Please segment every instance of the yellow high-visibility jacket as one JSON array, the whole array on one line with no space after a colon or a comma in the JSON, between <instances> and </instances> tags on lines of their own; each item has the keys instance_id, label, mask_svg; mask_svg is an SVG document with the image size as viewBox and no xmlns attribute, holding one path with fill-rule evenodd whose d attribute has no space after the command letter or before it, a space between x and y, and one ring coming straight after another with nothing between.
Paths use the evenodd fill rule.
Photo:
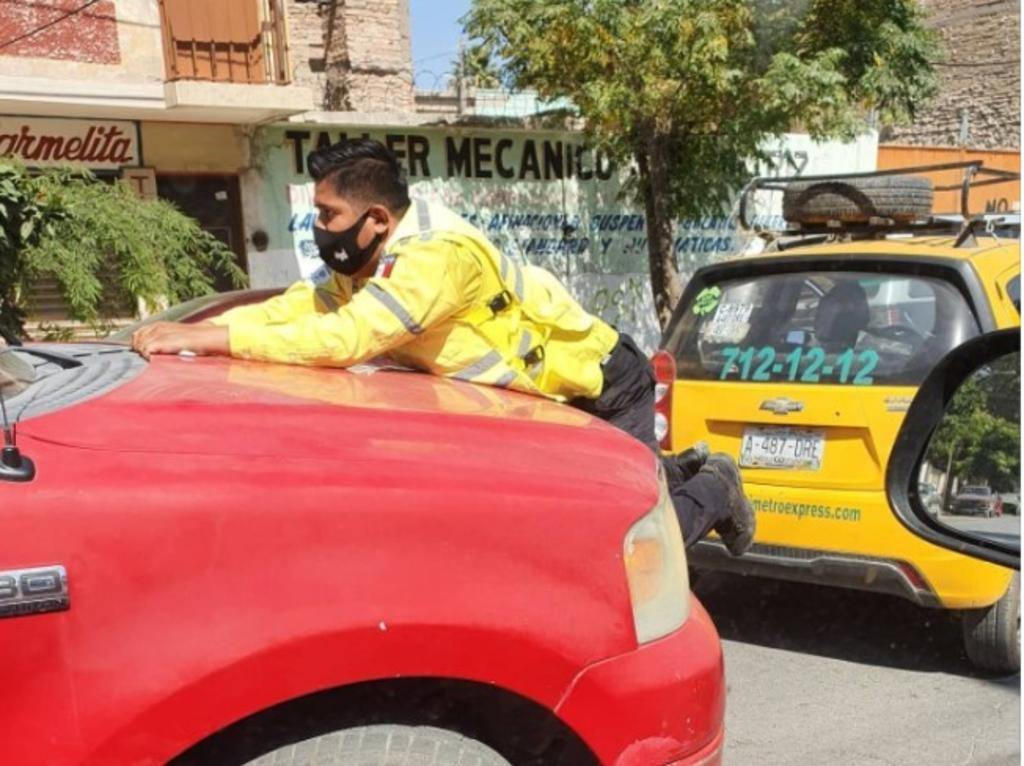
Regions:
<instances>
[{"instance_id":1,"label":"yellow high-visibility jacket","mask_svg":"<svg viewBox=\"0 0 1024 766\"><path fill-rule=\"evenodd\" d=\"M264 302L231 310L212 321L228 327L233 357L305 365L347 367L385 353L400 364L444 376L523 391L563 401L577 397L598 398L603 384L601 363L619 339L615 329L583 310L554 276L539 267L520 264L501 254L480 231L449 209L416 198L387 242L375 276L358 283L323 266L311 279L296 283L281 295Z\"/></svg>"}]
</instances>

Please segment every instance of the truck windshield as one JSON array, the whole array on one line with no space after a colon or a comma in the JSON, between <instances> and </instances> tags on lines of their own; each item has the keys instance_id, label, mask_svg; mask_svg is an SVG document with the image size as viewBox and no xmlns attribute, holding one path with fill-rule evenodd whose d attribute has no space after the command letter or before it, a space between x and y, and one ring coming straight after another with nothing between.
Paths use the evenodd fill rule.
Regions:
<instances>
[{"instance_id":1,"label":"truck windshield","mask_svg":"<svg viewBox=\"0 0 1024 766\"><path fill-rule=\"evenodd\" d=\"M124 346L103 343L34 344L30 346L5 348L0 354L0 377L7 413L13 423L54 411L103 394L132 379L144 369L146 364L142 357Z\"/></svg>"}]
</instances>

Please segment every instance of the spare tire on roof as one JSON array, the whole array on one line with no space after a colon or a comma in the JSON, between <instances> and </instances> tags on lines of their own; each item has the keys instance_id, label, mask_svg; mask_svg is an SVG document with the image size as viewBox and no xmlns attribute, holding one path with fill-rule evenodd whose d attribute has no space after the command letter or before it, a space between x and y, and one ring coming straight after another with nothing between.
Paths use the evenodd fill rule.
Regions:
<instances>
[{"instance_id":1,"label":"spare tire on roof","mask_svg":"<svg viewBox=\"0 0 1024 766\"><path fill-rule=\"evenodd\" d=\"M831 220L846 223L864 223L874 216L904 222L931 215L934 195L931 179L909 175L885 176L788 183L783 195L783 217L790 223L821 224Z\"/></svg>"}]
</instances>

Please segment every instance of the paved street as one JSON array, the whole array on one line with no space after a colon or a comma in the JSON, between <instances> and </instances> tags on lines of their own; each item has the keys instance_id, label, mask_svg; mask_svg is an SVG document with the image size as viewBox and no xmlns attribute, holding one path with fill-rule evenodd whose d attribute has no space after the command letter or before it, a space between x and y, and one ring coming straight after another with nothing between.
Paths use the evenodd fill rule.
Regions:
<instances>
[{"instance_id":1,"label":"paved street","mask_svg":"<svg viewBox=\"0 0 1024 766\"><path fill-rule=\"evenodd\" d=\"M985 518L981 516L966 516L941 513L936 517L940 523L965 531L971 532L1000 542L1019 545L1021 526L1020 516L1005 514L992 518Z\"/></svg>"},{"instance_id":2,"label":"paved street","mask_svg":"<svg viewBox=\"0 0 1024 766\"><path fill-rule=\"evenodd\" d=\"M998 766L1020 763L1020 677L996 678L974 672L961 649L959 624L945 613L921 609L899 599L828 588L718 574L705 574L694 588L716 622L724 644L728 690L726 765L733 766L815 764L921 766Z\"/></svg>"}]
</instances>

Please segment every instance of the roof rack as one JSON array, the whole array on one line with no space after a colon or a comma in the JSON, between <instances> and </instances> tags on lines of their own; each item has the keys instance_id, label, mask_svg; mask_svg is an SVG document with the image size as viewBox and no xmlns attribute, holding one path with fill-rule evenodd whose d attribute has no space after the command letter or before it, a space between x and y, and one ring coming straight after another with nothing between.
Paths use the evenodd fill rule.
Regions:
<instances>
[{"instance_id":1,"label":"roof rack","mask_svg":"<svg viewBox=\"0 0 1024 766\"><path fill-rule=\"evenodd\" d=\"M775 232L781 236L838 235L866 236L895 233L940 234L958 233L958 244L970 240L970 234L984 217L969 213L969 198L971 189L1020 179L1020 173L985 167L982 160L970 160L930 165L914 166L853 173L804 176L754 177L741 191L738 208L738 221L743 230L760 234L769 233L766 229L752 225L747 216L750 200L758 191L785 191L788 184L822 181L839 181L851 179L920 174L962 169L965 175L960 183L933 186L935 192L960 191L960 213L963 222L951 220L936 213L913 221L901 222L886 218L872 218L863 222L793 223L791 228Z\"/></svg>"}]
</instances>

